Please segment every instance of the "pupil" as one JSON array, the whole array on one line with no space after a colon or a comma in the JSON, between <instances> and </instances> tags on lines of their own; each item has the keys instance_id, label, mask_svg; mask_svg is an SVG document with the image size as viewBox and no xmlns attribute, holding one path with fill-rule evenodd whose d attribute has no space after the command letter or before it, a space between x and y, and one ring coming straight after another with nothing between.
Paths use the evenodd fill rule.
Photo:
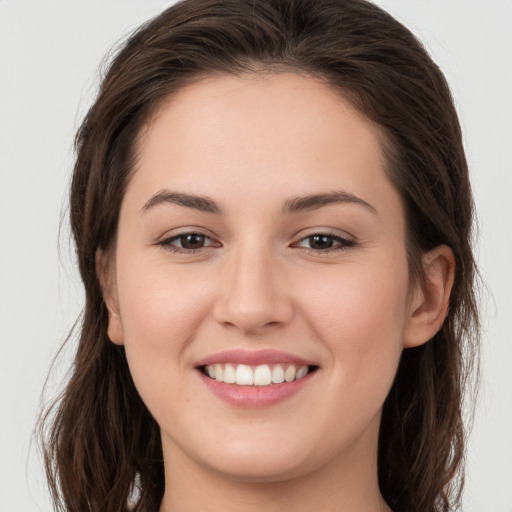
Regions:
<instances>
[{"instance_id":1,"label":"pupil","mask_svg":"<svg viewBox=\"0 0 512 512\"><path fill-rule=\"evenodd\" d=\"M189 234L181 237L181 243L183 248L190 249L195 249L200 248L204 246L204 236L199 234Z\"/></svg>"},{"instance_id":2,"label":"pupil","mask_svg":"<svg viewBox=\"0 0 512 512\"><path fill-rule=\"evenodd\" d=\"M331 237L322 235L316 235L311 237L310 238L310 244L311 248L316 249L322 249L331 248L333 245L333 241Z\"/></svg>"}]
</instances>

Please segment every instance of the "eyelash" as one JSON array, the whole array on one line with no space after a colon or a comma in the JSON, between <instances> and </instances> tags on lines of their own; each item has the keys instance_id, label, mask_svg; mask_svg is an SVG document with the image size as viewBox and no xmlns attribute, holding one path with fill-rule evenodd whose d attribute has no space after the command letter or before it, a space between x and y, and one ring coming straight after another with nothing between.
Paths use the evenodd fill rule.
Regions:
<instances>
[{"instance_id":1,"label":"eyelash","mask_svg":"<svg viewBox=\"0 0 512 512\"><path fill-rule=\"evenodd\" d=\"M346 250L357 245L357 243L355 240L347 238L327 232L316 232L303 237L296 243L292 245L296 247L301 247L300 244L305 241L310 240L311 244L311 240L317 237L320 238L328 239L337 245L323 249L316 249L309 247L304 247L307 251L316 254L326 254L337 251L341 251Z\"/></svg>"},{"instance_id":2,"label":"eyelash","mask_svg":"<svg viewBox=\"0 0 512 512\"><path fill-rule=\"evenodd\" d=\"M319 254L326 254L337 251L342 251L358 245L355 240L346 238L327 232L316 232L301 238L298 242L292 244L292 247L301 247L310 253ZM212 240L211 238L204 234L199 232L192 231L178 234L163 240L156 245L158 245L173 253L188 254L196 254L210 247L219 248L221 244ZM185 239L190 236L200 237L211 242L207 245L197 248L186 248L173 245L174 242ZM308 240L314 239L315 237L328 239L336 245L323 249L316 249L309 247L302 247L300 244Z\"/></svg>"},{"instance_id":3,"label":"eyelash","mask_svg":"<svg viewBox=\"0 0 512 512\"><path fill-rule=\"evenodd\" d=\"M196 231L192 231L178 234L165 239L158 243L158 245L173 253L190 254L195 254L207 248L212 247L218 247L222 246L218 243L214 242L211 238L204 234ZM190 236L194 236L201 237L212 242L202 247L193 249L188 249L183 247L179 247L171 244L176 241L182 240Z\"/></svg>"}]
</instances>

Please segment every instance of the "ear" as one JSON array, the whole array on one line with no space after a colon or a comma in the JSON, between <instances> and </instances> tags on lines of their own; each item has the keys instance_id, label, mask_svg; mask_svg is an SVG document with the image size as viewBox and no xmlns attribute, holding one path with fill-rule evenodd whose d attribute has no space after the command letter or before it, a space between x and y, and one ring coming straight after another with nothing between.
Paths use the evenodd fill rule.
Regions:
<instances>
[{"instance_id":1,"label":"ear","mask_svg":"<svg viewBox=\"0 0 512 512\"><path fill-rule=\"evenodd\" d=\"M108 311L108 328L107 333L110 340L117 345L124 345L124 335L121 318L119 311L118 299L115 281L115 274L112 268L112 255L107 254L103 251L97 249L95 257L96 271L101 288L104 301Z\"/></svg>"},{"instance_id":2,"label":"ear","mask_svg":"<svg viewBox=\"0 0 512 512\"><path fill-rule=\"evenodd\" d=\"M452 251L447 245L441 245L423 255L422 261L424 276L415 283L411 295L409 315L404 334L404 348L415 347L425 343L433 337L440 329L447 315L450 294L452 289L455 273L455 259Z\"/></svg>"}]
</instances>

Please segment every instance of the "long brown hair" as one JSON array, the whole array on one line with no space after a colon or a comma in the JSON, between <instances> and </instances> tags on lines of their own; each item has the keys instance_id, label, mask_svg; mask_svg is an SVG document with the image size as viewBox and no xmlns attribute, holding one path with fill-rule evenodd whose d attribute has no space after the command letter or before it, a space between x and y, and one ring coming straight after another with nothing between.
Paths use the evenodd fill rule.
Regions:
<instances>
[{"instance_id":1,"label":"long brown hair","mask_svg":"<svg viewBox=\"0 0 512 512\"><path fill-rule=\"evenodd\" d=\"M70 219L86 298L74 366L63 394L43 416L44 453L49 482L56 508L67 511L126 512L130 500L135 511L146 512L157 510L165 489L159 428L140 399L129 372L123 348L110 342L107 336L108 316L96 270L95 255L98 250L113 251L120 207L134 165L138 132L164 99L187 84L206 75L252 73L260 70L299 71L322 79L380 127L388 174L401 196L406 209L408 258L412 276L421 278L421 253L445 243L455 254L456 274L447 317L442 328L427 344L404 351L394 384L384 406L379 441L378 468L381 493L395 512L445 512L460 505L465 435L462 418L462 403L476 353L479 327L475 295L475 265L471 248L473 205L459 123L445 78L415 37L386 12L364 0L185 0L173 6L135 32L113 60L101 84L101 88L76 137L77 156L71 188Z\"/></svg>"}]
</instances>

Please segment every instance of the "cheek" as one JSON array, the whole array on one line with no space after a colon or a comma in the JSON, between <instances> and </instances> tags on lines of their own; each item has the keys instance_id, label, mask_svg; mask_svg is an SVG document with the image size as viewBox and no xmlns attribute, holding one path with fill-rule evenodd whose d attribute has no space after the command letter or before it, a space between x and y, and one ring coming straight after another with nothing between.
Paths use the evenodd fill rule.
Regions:
<instances>
[{"instance_id":1,"label":"cheek","mask_svg":"<svg viewBox=\"0 0 512 512\"><path fill-rule=\"evenodd\" d=\"M171 346L174 340L187 339L192 333L192 329L197 318L206 307L208 299L208 289L203 285L200 275L190 280L190 272L181 272L160 262L154 263L143 258L138 262L134 257L118 263L118 285L119 305L126 337L126 344L135 343L143 343L149 347L163 343Z\"/></svg>"},{"instance_id":2,"label":"cheek","mask_svg":"<svg viewBox=\"0 0 512 512\"><path fill-rule=\"evenodd\" d=\"M137 279L132 274L120 283L120 307L125 337L125 350L128 363L135 386L143 401L158 423L166 426L172 431L179 430L179 418L184 415L189 403L193 402L193 389L186 377L187 355L187 347L192 345L197 332L197 327L206 311L204 292L196 292L196 286L185 286L177 279L169 280L160 272L157 280L147 272L142 280Z\"/></svg>"},{"instance_id":3,"label":"cheek","mask_svg":"<svg viewBox=\"0 0 512 512\"><path fill-rule=\"evenodd\" d=\"M371 332L379 326L394 329L401 329L404 325L406 310L408 290L408 280L407 267L405 262L403 268L399 265L387 266L384 271L377 266L352 264L323 276L317 273L304 283L303 290L300 294L304 299L304 307L315 313L311 317L318 317L318 326L335 326L343 331L349 330L353 331L362 330Z\"/></svg>"},{"instance_id":4,"label":"cheek","mask_svg":"<svg viewBox=\"0 0 512 512\"><path fill-rule=\"evenodd\" d=\"M334 437L338 427L349 417L353 419L350 428L354 436L361 429L365 428L380 411L394 380L403 348L403 337L407 296L407 277L404 273L399 279L396 273L381 274L366 267L359 272L354 268L336 280L332 280L323 294L317 293L317 300L310 307L310 324L314 324L316 337L329 349L330 355L329 369L333 393L326 393L326 415L325 424L333 427L331 432Z\"/></svg>"},{"instance_id":5,"label":"cheek","mask_svg":"<svg viewBox=\"0 0 512 512\"><path fill-rule=\"evenodd\" d=\"M121 260L118 264L118 274L120 278L118 282L119 305L123 328L125 349L132 374L140 393L146 382L167 383L186 366L187 361L184 355L186 348L193 340L197 333L197 328L210 310L211 294L209 290L198 282L190 282L190 274L187 279L178 272L147 263L140 265L129 265Z\"/></svg>"},{"instance_id":6,"label":"cheek","mask_svg":"<svg viewBox=\"0 0 512 512\"><path fill-rule=\"evenodd\" d=\"M353 382L364 387L372 387L381 378L384 388L392 383L403 346L403 338L407 315L408 281L407 266L405 260L403 264L388 265L385 272L376 265L352 265L331 274L329 279L318 279L305 288L311 292L301 294L305 299L301 307L309 320L310 325L314 326L316 337L329 347L331 355L331 365L344 374L346 382Z\"/></svg>"}]
</instances>

